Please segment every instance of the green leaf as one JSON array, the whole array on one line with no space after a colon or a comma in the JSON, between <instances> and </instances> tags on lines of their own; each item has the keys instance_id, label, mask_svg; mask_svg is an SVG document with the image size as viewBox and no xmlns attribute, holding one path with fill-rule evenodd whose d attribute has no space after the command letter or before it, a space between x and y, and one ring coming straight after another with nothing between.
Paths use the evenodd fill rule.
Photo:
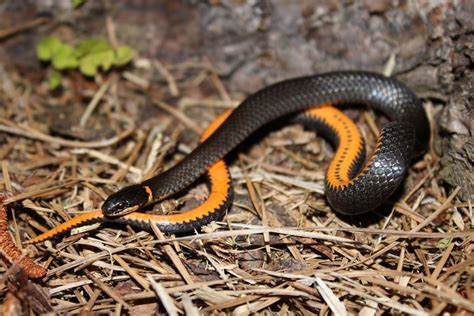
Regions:
<instances>
[{"instance_id":1,"label":"green leaf","mask_svg":"<svg viewBox=\"0 0 474 316\"><path fill-rule=\"evenodd\" d=\"M61 70L71 68L77 68L78 64L78 60L75 56L73 47L69 45L65 44L63 44L57 52L56 55L53 56L52 63L55 69Z\"/></svg>"},{"instance_id":2,"label":"green leaf","mask_svg":"<svg viewBox=\"0 0 474 316\"><path fill-rule=\"evenodd\" d=\"M114 65L120 66L124 65L128 63L132 60L133 56L133 52L131 48L127 46L122 46L115 50L115 56Z\"/></svg>"},{"instance_id":3,"label":"green leaf","mask_svg":"<svg viewBox=\"0 0 474 316\"><path fill-rule=\"evenodd\" d=\"M55 37L47 37L43 39L37 44L36 51L36 53L39 60L43 61L47 61L51 60L54 55L60 50L62 45L63 45L59 39Z\"/></svg>"},{"instance_id":4,"label":"green leaf","mask_svg":"<svg viewBox=\"0 0 474 316\"><path fill-rule=\"evenodd\" d=\"M62 80L62 75L58 72L54 71L49 77L48 80L48 84L50 89L53 90L57 89L61 84Z\"/></svg>"},{"instance_id":5,"label":"green leaf","mask_svg":"<svg viewBox=\"0 0 474 316\"><path fill-rule=\"evenodd\" d=\"M77 68L77 67L79 63L77 59L73 56L69 55L58 55L54 57L52 62L55 69L60 70Z\"/></svg>"},{"instance_id":6,"label":"green leaf","mask_svg":"<svg viewBox=\"0 0 474 316\"><path fill-rule=\"evenodd\" d=\"M92 48L95 44L96 39L83 39L85 40L81 40L81 41L77 47L76 46L75 53L76 57L80 58L86 55L90 52L91 46Z\"/></svg>"},{"instance_id":7,"label":"green leaf","mask_svg":"<svg viewBox=\"0 0 474 316\"><path fill-rule=\"evenodd\" d=\"M105 51L94 53L89 54L81 59L80 64L80 69L82 73L88 76L92 76L96 74L99 67L100 67L105 71L109 70L112 65L114 61L114 52L110 50L109 51Z\"/></svg>"},{"instance_id":8,"label":"green leaf","mask_svg":"<svg viewBox=\"0 0 474 316\"><path fill-rule=\"evenodd\" d=\"M105 41L101 39L97 39L91 38L90 39L86 39L82 40L78 46L75 51L76 56L79 58L87 55L91 53L101 52L104 51L111 50L113 49L111 45Z\"/></svg>"},{"instance_id":9,"label":"green leaf","mask_svg":"<svg viewBox=\"0 0 474 316\"><path fill-rule=\"evenodd\" d=\"M95 44L91 47L90 52L91 53L95 53L107 51L112 51L113 49L112 45L107 42L104 40L100 39L96 39L96 40Z\"/></svg>"},{"instance_id":10,"label":"green leaf","mask_svg":"<svg viewBox=\"0 0 474 316\"><path fill-rule=\"evenodd\" d=\"M71 1L72 3L74 8L77 8L82 5L85 1L86 0L73 0Z\"/></svg>"},{"instance_id":11,"label":"green leaf","mask_svg":"<svg viewBox=\"0 0 474 316\"><path fill-rule=\"evenodd\" d=\"M101 52L99 53L93 54L96 58L97 62L102 68L104 71L108 71L112 65L114 61L114 52L110 50L108 51Z\"/></svg>"},{"instance_id":12,"label":"green leaf","mask_svg":"<svg viewBox=\"0 0 474 316\"><path fill-rule=\"evenodd\" d=\"M79 68L81 72L82 73L86 76L93 77L97 72L98 65L95 62L93 56L91 57L90 55L81 59L79 63Z\"/></svg>"}]
</instances>

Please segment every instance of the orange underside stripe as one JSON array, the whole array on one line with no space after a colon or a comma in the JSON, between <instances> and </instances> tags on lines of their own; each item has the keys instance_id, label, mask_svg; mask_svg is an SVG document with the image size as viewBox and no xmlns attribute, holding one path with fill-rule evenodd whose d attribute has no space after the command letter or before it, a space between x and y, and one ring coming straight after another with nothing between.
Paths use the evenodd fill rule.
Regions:
<instances>
[{"instance_id":1,"label":"orange underside stripe","mask_svg":"<svg viewBox=\"0 0 474 316\"><path fill-rule=\"evenodd\" d=\"M322 106L310 109L305 112L306 115L313 117L322 121L334 131L335 131L339 140L339 145L333 158L329 165L326 175L326 179L329 185L335 188L343 188L351 184L353 180L349 178L350 171L361 150L364 143L359 130L355 123L341 111L338 109L329 105L322 105Z\"/></svg>"},{"instance_id":2,"label":"orange underside stripe","mask_svg":"<svg viewBox=\"0 0 474 316\"><path fill-rule=\"evenodd\" d=\"M65 222L42 234L41 234L36 237L26 241L27 244L31 244L40 242L53 237L65 231L78 226L87 222L92 221L103 218L102 210L98 209L98 210L91 211L77 216Z\"/></svg>"}]
</instances>

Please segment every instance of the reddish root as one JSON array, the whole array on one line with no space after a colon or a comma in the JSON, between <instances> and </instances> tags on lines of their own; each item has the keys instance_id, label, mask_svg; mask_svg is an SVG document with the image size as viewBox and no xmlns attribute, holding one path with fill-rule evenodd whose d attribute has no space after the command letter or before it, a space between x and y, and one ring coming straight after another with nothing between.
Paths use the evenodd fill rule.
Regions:
<instances>
[{"instance_id":1,"label":"reddish root","mask_svg":"<svg viewBox=\"0 0 474 316\"><path fill-rule=\"evenodd\" d=\"M5 206L1 203L5 197L0 195L0 259L9 267L16 264L20 267L29 278L40 278L46 275L47 270L43 267L37 264L27 257L23 256L22 252L17 248L8 230L8 220Z\"/></svg>"}]
</instances>

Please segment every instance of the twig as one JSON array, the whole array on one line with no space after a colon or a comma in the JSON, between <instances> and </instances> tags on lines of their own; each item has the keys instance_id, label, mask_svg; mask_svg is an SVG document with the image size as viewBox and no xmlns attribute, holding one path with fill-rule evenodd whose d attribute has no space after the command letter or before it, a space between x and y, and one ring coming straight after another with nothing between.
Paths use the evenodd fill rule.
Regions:
<instances>
[{"instance_id":1,"label":"twig","mask_svg":"<svg viewBox=\"0 0 474 316\"><path fill-rule=\"evenodd\" d=\"M84 271L84 272L87 276L90 279L104 292L112 298L123 306L128 310L132 309L130 305L125 302L121 296L117 294L109 287L99 279L93 276L89 271L85 270Z\"/></svg>"},{"instance_id":2,"label":"twig","mask_svg":"<svg viewBox=\"0 0 474 316\"><path fill-rule=\"evenodd\" d=\"M147 278L155 291L156 294L159 298L167 312L168 315L173 316L177 316L178 314L178 310L175 305L173 300L166 290L161 284L157 282L149 275L148 274Z\"/></svg>"},{"instance_id":3,"label":"twig","mask_svg":"<svg viewBox=\"0 0 474 316\"><path fill-rule=\"evenodd\" d=\"M24 23L20 25L1 30L0 31L0 39L2 39L23 31L30 29L45 23L49 21L49 19L47 18L38 18Z\"/></svg>"},{"instance_id":4,"label":"twig","mask_svg":"<svg viewBox=\"0 0 474 316\"><path fill-rule=\"evenodd\" d=\"M102 85L92 99L88 105L81 117L79 125L82 127L85 127L88 120L90 116L95 109L99 102L110 86L113 79L112 79L102 84Z\"/></svg>"},{"instance_id":5,"label":"twig","mask_svg":"<svg viewBox=\"0 0 474 316\"><path fill-rule=\"evenodd\" d=\"M159 72L165 79L167 81L168 87L172 96L178 96L179 94L179 90L174 77L168 70L160 61L155 59L153 62L153 64L155 67Z\"/></svg>"},{"instance_id":6,"label":"twig","mask_svg":"<svg viewBox=\"0 0 474 316\"><path fill-rule=\"evenodd\" d=\"M182 112L169 105L164 102L155 100L154 102L157 106L171 114L184 124L184 125L192 130L197 134L201 134L202 132L202 128L197 125L193 120L188 117Z\"/></svg>"},{"instance_id":7,"label":"twig","mask_svg":"<svg viewBox=\"0 0 474 316\"><path fill-rule=\"evenodd\" d=\"M174 264L176 268L179 272L187 284L190 284L195 283L194 282L191 276L181 261L181 260L174 250L170 245L164 245L164 250ZM153 231L159 240L160 241L166 241L165 237L163 235L156 225L153 222L151 225Z\"/></svg>"},{"instance_id":8,"label":"twig","mask_svg":"<svg viewBox=\"0 0 474 316\"><path fill-rule=\"evenodd\" d=\"M99 141L84 142L80 141L72 141L59 138L48 135L41 132L25 126L14 125L10 123L4 119L0 118L0 122L4 123L0 125L0 131L28 138L34 139L67 147L91 148L95 148L106 147L114 144L125 138L131 134L135 130L132 128L127 129L119 133L118 135L111 138Z\"/></svg>"}]
</instances>

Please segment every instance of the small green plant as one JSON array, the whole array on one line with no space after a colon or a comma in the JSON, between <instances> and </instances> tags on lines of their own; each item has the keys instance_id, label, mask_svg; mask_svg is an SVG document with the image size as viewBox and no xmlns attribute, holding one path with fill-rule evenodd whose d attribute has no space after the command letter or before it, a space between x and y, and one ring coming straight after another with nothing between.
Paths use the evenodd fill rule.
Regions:
<instances>
[{"instance_id":1,"label":"small green plant","mask_svg":"<svg viewBox=\"0 0 474 316\"><path fill-rule=\"evenodd\" d=\"M36 51L38 59L44 62L50 62L55 70L47 80L51 89L55 89L61 85L62 77L60 71L79 68L80 72L89 77L93 76L101 69L106 72L113 66L122 66L130 62L133 57L133 50L127 46L122 46L114 49L109 43L101 39L84 39L75 47L62 42L57 37L46 37L37 44Z\"/></svg>"}]
</instances>

